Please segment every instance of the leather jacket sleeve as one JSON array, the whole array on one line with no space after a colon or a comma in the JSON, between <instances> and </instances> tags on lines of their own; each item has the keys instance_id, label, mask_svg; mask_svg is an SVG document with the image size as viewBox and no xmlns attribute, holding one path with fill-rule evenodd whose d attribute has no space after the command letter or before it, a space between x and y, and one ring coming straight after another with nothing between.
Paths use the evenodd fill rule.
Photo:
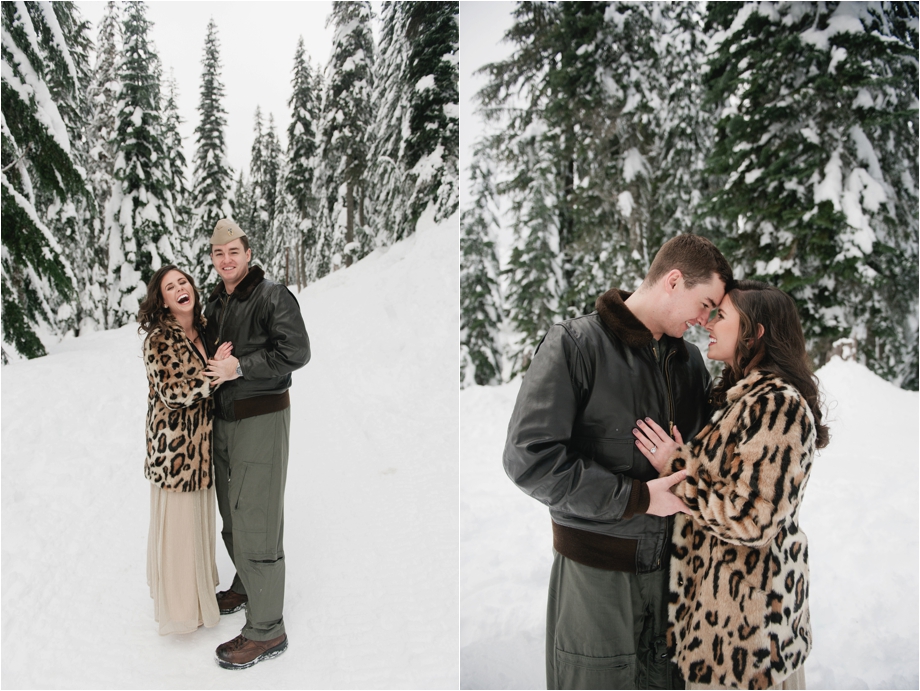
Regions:
<instances>
[{"instance_id":1,"label":"leather jacket sleeve","mask_svg":"<svg viewBox=\"0 0 920 691\"><path fill-rule=\"evenodd\" d=\"M272 289L267 297L267 306L264 316L266 329L271 346L240 356L240 365L244 374L244 379L261 379L285 376L308 363L311 356L309 339L298 303L293 295L286 287L278 285Z\"/></svg>"},{"instance_id":2,"label":"leather jacket sleeve","mask_svg":"<svg viewBox=\"0 0 920 691\"><path fill-rule=\"evenodd\" d=\"M524 492L555 510L599 522L620 520L636 511L630 500L634 487L643 483L612 471L580 453L571 442L573 426L583 402L589 394L589 366L572 338L563 326L555 325L549 331L537 351L523 381L510 422L503 460L506 473Z\"/></svg>"}]
</instances>

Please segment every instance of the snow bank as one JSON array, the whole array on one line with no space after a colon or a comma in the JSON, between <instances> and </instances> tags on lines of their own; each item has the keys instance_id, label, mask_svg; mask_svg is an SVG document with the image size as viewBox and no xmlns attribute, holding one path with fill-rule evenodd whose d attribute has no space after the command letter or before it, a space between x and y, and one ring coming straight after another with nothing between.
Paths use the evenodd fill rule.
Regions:
<instances>
[{"instance_id":1,"label":"snow bank","mask_svg":"<svg viewBox=\"0 0 920 691\"><path fill-rule=\"evenodd\" d=\"M216 627L181 636L158 636L145 576L149 491L143 473L146 385L139 338L132 327L65 340L48 356L2 369L2 687L11 688L456 688L458 676L457 475L457 407L456 332L458 321L457 216L437 225L423 218L415 235L305 289L297 296L312 340L313 360L293 376L291 442L285 527L287 568L285 619L291 647L278 659L239 673L220 669L214 662L214 647L238 634L244 613L225 616ZM218 566L222 588L228 587L234 571L219 541Z\"/></svg>"},{"instance_id":2,"label":"snow bank","mask_svg":"<svg viewBox=\"0 0 920 691\"><path fill-rule=\"evenodd\" d=\"M809 539L814 647L805 668L809 688L918 688L918 456L918 393L899 390L862 366L835 358L817 373L827 395L832 441L815 460L801 514L802 527ZM520 383L516 381L501 387L472 387L461 391L460 632L461 688L545 688L543 643L547 586L552 558L552 539L548 510L516 488L502 471L501 458L507 425Z\"/></svg>"}]
</instances>

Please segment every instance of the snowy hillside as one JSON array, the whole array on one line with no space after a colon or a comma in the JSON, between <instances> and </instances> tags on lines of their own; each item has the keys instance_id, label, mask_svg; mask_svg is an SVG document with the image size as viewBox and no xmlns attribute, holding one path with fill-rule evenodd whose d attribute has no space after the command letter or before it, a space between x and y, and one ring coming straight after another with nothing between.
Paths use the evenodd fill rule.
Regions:
<instances>
[{"instance_id":1,"label":"snowy hillside","mask_svg":"<svg viewBox=\"0 0 920 691\"><path fill-rule=\"evenodd\" d=\"M2 687L8 688L456 688L458 679L457 470L457 216L437 226L424 218L416 234L310 286L297 295L312 343L312 361L294 376L285 537L287 576L285 620L291 646L283 656L245 671L225 671L214 663L214 647L236 636L244 621L243 612L223 617L217 627L179 636L159 637L144 574L150 493L143 472L146 381L140 355L141 341L133 327L67 340L41 359L9 365L2 370ZM218 566L222 589L228 586L234 571L218 539Z\"/></svg>"},{"instance_id":2,"label":"snowy hillside","mask_svg":"<svg viewBox=\"0 0 920 691\"><path fill-rule=\"evenodd\" d=\"M899 390L862 367L836 358L818 372L828 402L831 443L815 460L800 519L809 542L814 649L805 667L808 688L837 689L901 689L918 687L918 456L918 393ZM460 606L461 688L545 688L543 645L547 586L552 558L551 520L546 508L517 489L503 473L501 458L507 425L519 386L519 380L502 387L475 387L461 391L461 529L460 538L461 584Z\"/></svg>"}]
</instances>

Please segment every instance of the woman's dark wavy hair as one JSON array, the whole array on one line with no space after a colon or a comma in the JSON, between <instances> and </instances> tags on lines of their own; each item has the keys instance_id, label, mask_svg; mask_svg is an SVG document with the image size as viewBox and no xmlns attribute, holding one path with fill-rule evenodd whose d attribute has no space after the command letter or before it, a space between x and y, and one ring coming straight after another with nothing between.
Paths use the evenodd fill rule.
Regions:
<instances>
[{"instance_id":1,"label":"woman's dark wavy hair","mask_svg":"<svg viewBox=\"0 0 920 691\"><path fill-rule=\"evenodd\" d=\"M815 419L817 449L825 447L829 441L829 429L823 422L823 404L805 347L805 341L799 316L793 299L783 291L771 285L757 281L740 280L734 282L732 287L726 294L740 314L739 336L734 356L734 366L726 366L712 393L712 402L719 407L724 406L727 391L755 368L776 375L791 384L803 395ZM758 338L757 325L764 326L764 334Z\"/></svg>"},{"instance_id":2,"label":"woman's dark wavy hair","mask_svg":"<svg viewBox=\"0 0 920 691\"><path fill-rule=\"evenodd\" d=\"M156 271L147 285L147 294L140 306L137 318L139 325L138 332L148 334L156 328L165 329L174 319L164 303L161 290L161 284L164 276L170 271L175 270L182 274L188 281L195 295L195 303L193 311L193 324L202 329L204 324L202 317L201 299L193 278L188 274L174 265L167 265Z\"/></svg>"}]
</instances>

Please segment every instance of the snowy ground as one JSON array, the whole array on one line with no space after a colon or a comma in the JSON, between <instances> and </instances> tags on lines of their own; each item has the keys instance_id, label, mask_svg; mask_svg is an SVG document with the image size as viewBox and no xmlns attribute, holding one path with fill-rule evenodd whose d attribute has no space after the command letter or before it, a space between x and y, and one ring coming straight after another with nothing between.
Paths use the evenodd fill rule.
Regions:
<instances>
[{"instance_id":1,"label":"snowy ground","mask_svg":"<svg viewBox=\"0 0 920 691\"><path fill-rule=\"evenodd\" d=\"M438 226L423 220L416 235L306 288L298 297L311 339L313 360L294 376L285 537L287 572L285 619L291 646L283 656L245 671L223 671L214 662L214 647L238 634L244 613L225 616L216 627L178 636L159 637L144 574L150 493L143 474L146 385L139 338L132 326L64 341L47 357L2 368L2 687L12 688L457 688L458 675L458 532L457 323L457 216ZM222 588L228 586L234 571L218 540L218 565Z\"/></svg>"},{"instance_id":2,"label":"snowy ground","mask_svg":"<svg viewBox=\"0 0 920 691\"><path fill-rule=\"evenodd\" d=\"M802 526L809 538L811 578L810 600L815 644L805 669L809 689L918 689L918 456L918 394L897 389L859 365L835 359L817 373L828 398L832 441L816 459L801 513ZM545 689L543 631L552 542L548 510L516 488L504 474L501 459L507 424L520 385L519 381L500 387L475 387L461 391L460 612L461 688Z\"/></svg>"}]
</instances>

